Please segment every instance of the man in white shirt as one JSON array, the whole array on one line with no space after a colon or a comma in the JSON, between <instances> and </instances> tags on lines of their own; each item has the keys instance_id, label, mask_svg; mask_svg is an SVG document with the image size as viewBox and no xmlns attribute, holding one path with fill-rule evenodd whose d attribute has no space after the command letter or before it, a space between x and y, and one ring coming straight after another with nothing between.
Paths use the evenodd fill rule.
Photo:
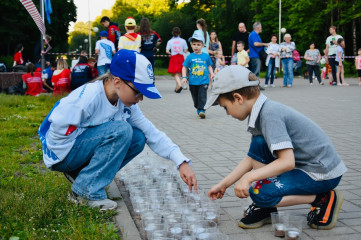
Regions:
<instances>
[{"instance_id":1,"label":"man in white shirt","mask_svg":"<svg viewBox=\"0 0 361 240\"><path fill-rule=\"evenodd\" d=\"M335 61L337 44L337 40L344 37L341 37L343 36L337 34L336 31L336 26L331 26L329 29L330 34L331 34L326 40L326 50L325 48L326 62L328 62L330 64L332 71L333 82L332 85L336 85L336 74L337 70Z\"/></svg>"}]
</instances>

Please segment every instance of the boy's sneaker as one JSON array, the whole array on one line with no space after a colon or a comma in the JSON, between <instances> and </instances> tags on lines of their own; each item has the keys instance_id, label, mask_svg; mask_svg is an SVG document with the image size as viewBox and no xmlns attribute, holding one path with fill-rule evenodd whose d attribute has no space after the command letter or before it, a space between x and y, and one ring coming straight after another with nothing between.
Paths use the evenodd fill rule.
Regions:
<instances>
[{"instance_id":1,"label":"boy's sneaker","mask_svg":"<svg viewBox=\"0 0 361 240\"><path fill-rule=\"evenodd\" d=\"M264 88L267 88L268 87L267 83L265 86L264 84Z\"/></svg>"},{"instance_id":2,"label":"boy's sneaker","mask_svg":"<svg viewBox=\"0 0 361 240\"><path fill-rule=\"evenodd\" d=\"M270 213L273 212L277 212L277 208L272 207L270 208L262 208L258 207L255 203L252 203L248 208L246 212L247 215L243 218L242 218L238 224L239 227L247 229L251 229L258 228L264 225L265 224L271 224L271 217Z\"/></svg>"},{"instance_id":3,"label":"boy's sneaker","mask_svg":"<svg viewBox=\"0 0 361 240\"><path fill-rule=\"evenodd\" d=\"M64 175L67 180L72 184L74 183L75 179L77 176L78 175L75 175L69 172L63 172Z\"/></svg>"},{"instance_id":4,"label":"boy's sneaker","mask_svg":"<svg viewBox=\"0 0 361 240\"><path fill-rule=\"evenodd\" d=\"M274 88L276 87L275 84L271 84L271 87Z\"/></svg>"},{"instance_id":5,"label":"boy's sneaker","mask_svg":"<svg viewBox=\"0 0 361 240\"><path fill-rule=\"evenodd\" d=\"M200 110L198 115L201 119L205 119L206 117L205 111L204 110Z\"/></svg>"},{"instance_id":6,"label":"boy's sneaker","mask_svg":"<svg viewBox=\"0 0 361 240\"><path fill-rule=\"evenodd\" d=\"M310 211L307 217L308 225L314 229L327 230L332 229L335 225L337 221L339 211L340 211L344 198L342 192L338 190L331 190L330 192L319 194L317 195L322 198L316 203L313 203Z\"/></svg>"},{"instance_id":7,"label":"boy's sneaker","mask_svg":"<svg viewBox=\"0 0 361 240\"><path fill-rule=\"evenodd\" d=\"M113 210L117 208L117 203L109 199L95 200L88 200L78 195L72 191L69 195L68 198L68 200L74 203L84 205L82 204L86 204L91 207L100 209L100 211L104 211Z\"/></svg>"}]
</instances>

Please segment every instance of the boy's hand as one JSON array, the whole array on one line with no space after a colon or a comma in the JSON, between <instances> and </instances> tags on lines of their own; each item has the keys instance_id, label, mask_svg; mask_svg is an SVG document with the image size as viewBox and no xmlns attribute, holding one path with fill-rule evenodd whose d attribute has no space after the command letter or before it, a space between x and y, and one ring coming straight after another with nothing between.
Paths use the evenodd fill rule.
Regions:
<instances>
[{"instance_id":1,"label":"boy's hand","mask_svg":"<svg viewBox=\"0 0 361 240\"><path fill-rule=\"evenodd\" d=\"M246 198L250 195L249 192L249 188L251 187L252 181L249 180L247 176L247 174L245 174L235 185L235 195L240 198Z\"/></svg>"},{"instance_id":2,"label":"boy's hand","mask_svg":"<svg viewBox=\"0 0 361 240\"><path fill-rule=\"evenodd\" d=\"M183 78L181 81L181 85L183 85L187 83L188 82L186 78Z\"/></svg>"},{"instance_id":3,"label":"boy's hand","mask_svg":"<svg viewBox=\"0 0 361 240\"><path fill-rule=\"evenodd\" d=\"M226 188L223 184L219 183L215 185L209 190L208 195L209 196L211 200L220 199L222 198L226 190Z\"/></svg>"},{"instance_id":4,"label":"boy's hand","mask_svg":"<svg viewBox=\"0 0 361 240\"><path fill-rule=\"evenodd\" d=\"M197 191L198 190L197 185L197 181L195 175L192 170L188 163L187 162L183 162L179 167L180 176L184 182L188 185L190 191L192 191L192 186L193 186L195 191Z\"/></svg>"}]
</instances>

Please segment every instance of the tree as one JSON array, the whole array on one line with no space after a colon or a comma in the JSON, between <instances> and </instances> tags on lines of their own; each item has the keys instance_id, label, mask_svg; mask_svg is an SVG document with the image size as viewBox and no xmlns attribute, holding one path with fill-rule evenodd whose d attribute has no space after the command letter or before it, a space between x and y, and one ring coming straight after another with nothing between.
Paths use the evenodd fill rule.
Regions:
<instances>
[{"instance_id":1,"label":"tree","mask_svg":"<svg viewBox=\"0 0 361 240\"><path fill-rule=\"evenodd\" d=\"M34 47L40 40L40 32L31 17L23 6L20 1L0 1L0 9L2 9L2 23L0 26L0 34L3 36L0 40L0 55L13 55L14 48L18 43L22 43L24 46L24 60L33 60L33 51ZM72 0L65 1L61 0L52 0L53 13L51 16L52 24L50 25L46 22L47 34L51 35L53 39L51 43L53 47L53 51L67 51L68 45L67 47L68 30L69 22L76 21L76 8ZM33 1L39 10L39 1Z\"/></svg>"}]
</instances>

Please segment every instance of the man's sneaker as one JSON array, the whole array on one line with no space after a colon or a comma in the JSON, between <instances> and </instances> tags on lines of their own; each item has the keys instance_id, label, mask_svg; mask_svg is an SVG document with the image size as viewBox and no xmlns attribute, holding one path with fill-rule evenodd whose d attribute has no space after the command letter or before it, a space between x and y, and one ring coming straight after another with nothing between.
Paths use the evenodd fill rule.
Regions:
<instances>
[{"instance_id":1,"label":"man's sneaker","mask_svg":"<svg viewBox=\"0 0 361 240\"><path fill-rule=\"evenodd\" d=\"M238 224L239 227L247 229L251 229L258 228L264 225L265 224L271 224L271 217L270 213L273 212L277 212L277 208L271 207L273 208L262 208L258 207L255 203L252 203L248 208L246 211L247 215L243 218L242 218Z\"/></svg>"},{"instance_id":2,"label":"man's sneaker","mask_svg":"<svg viewBox=\"0 0 361 240\"><path fill-rule=\"evenodd\" d=\"M198 115L201 119L205 119L206 117L205 111L204 110L200 110Z\"/></svg>"},{"instance_id":3,"label":"man's sneaker","mask_svg":"<svg viewBox=\"0 0 361 240\"><path fill-rule=\"evenodd\" d=\"M78 195L72 191L69 195L68 198L68 200L74 203L84 205L82 204L86 204L91 207L100 209L100 211L104 211L113 210L117 208L117 203L109 199L95 200L88 200Z\"/></svg>"},{"instance_id":4,"label":"man's sneaker","mask_svg":"<svg viewBox=\"0 0 361 240\"><path fill-rule=\"evenodd\" d=\"M271 87L274 88L276 87L275 84L271 84Z\"/></svg>"},{"instance_id":5,"label":"man's sneaker","mask_svg":"<svg viewBox=\"0 0 361 240\"><path fill-rule=\"evenodd\" d=\"M264 84L264 88L267 88L268 87L267 83L265 86Z\"/></svg>"},{"instance_id":6,"label":"man's sneaker","mask_svg":"<svg viewBox=\"0 0 361 240\"><path fill-rule=\"evenodd\" d=\"M312 205L311 210L308 215L307 218L308 223L311 227L315 229L326 230L332 229L335 225L337 221L339 211L340 211L344 198L342 192L338 190L332 190L326 193L322 193L322 198L316 203Z\"/></svg>"}]
</instances>

